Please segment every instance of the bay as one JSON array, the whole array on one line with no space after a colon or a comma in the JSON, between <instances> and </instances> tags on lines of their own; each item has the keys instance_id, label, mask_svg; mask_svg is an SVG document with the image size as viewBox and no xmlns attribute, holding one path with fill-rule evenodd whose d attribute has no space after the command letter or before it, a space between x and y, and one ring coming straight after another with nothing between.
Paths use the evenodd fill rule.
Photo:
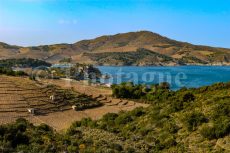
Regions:
<instances>
[{"instance_id":1,"label":"bay","mask_svg":"<svg viewBox=\"0 0 230 153\"><path fill-rule=\"evenodd\" d=\"M177 90L183 87L191 88L195 88L203 86L209 85L220 82L226 82L230 81L230 66L161 66L163 67L155 66L148 66L144 67L132 66L98 66L99 70L105 75L106 74L111 77L108 79L101 79L101 83L119 84L122 82L133 82L136 84L148 84L146 85L154 84L162 82L166 82L170 83L172 90Z\"/></svg>"}]
</instances>

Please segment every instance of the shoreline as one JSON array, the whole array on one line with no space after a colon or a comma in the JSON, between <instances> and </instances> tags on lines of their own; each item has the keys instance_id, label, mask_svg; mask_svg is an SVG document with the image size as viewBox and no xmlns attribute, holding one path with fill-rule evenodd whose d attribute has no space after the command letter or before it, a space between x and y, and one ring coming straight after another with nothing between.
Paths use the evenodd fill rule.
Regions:
<instances>
[{"instance_id":1,"label":"shoreline","mask_svg":"<svg viewBox=\"0 0 230 153\"><path fill-rule=\"evenodd\" d=\"M223 65L219 64L214 64L216 65L210 64L199 64L201 65L196 64L192 65L194 64L186 65L94 65L92 66L99 67L185 67L192 66L197 67L195 66L199 67L197 66L212 67L219 67L226 66L226 67L230 66L230 62L229 64L221 64Z\"/></svg>"}]
</instances>

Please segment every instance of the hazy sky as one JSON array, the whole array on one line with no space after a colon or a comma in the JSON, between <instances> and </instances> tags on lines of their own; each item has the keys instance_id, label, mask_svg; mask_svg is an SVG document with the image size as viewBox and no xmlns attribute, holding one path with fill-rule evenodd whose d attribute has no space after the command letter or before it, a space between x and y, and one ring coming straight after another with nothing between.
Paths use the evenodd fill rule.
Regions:
<instances>
[{"instance_id":1,"label":"hazy sky","mask_svg":"<svg viewBox=\"0 0 230 153\"><path fill-rule=\"evenodd\" d=\"M230 0L0 0L0 41L11 44L27 46L34 45L60 43L72 43L84 39L90 39L102 35L107 35L132 31L149 30L174 39L199 44L224 47L230 48Z\"/></svg>"}]
</instances>

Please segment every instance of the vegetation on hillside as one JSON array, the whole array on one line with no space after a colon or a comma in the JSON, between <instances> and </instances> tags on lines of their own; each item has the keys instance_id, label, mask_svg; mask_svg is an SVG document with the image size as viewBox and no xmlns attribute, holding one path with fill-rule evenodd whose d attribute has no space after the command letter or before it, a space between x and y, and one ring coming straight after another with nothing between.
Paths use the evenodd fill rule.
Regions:
<instances>
[{"instance_id":1,"label":"vegetation on hillside","mask_svg":"<svg viewBox=\"0 0 230 153\"><path fill-rule=\"evenodd\" d=\"M28 58L22 58L20 59L8 59L0 60L0 66L5 67L11 67L9 68L14 67L32 67L47 66L47 67L51 66L51 64L41 60Z\"/></svg>"},{"instance_id":2,"label":"vegetation on hillside","mask_svg":"<svg viewBox=\"0 0 230 153\"><path fill-rule=\"evenodd\" d=\"M207 64L209 63L205 61L198 58L194 56L184 56L180 59L181 63L197 64Z\"/></svg>"},{"instance_id":3,"label":"vegetation on hillside","mask_svg":"<svg viewBox=\"0 0 230 153\"><path fill-rule=\"evenodd\" d=\"M124 141L120 143L122 150L126 151L131 148L126 145L130 142L134 143L131 150L142 152L227 152L229 151L230 131L230 97L228 96L230 93L230 83L219 83L211 86L203 87L196 89L188 89L184 88L178 91L171 91L166 88L158 88L157 91L155 87L147 93L139 94L142 90L140 85L136 86L130 84L128 85L117 86L116 88L119 88L129 96L124 96L124 94L117 94L120 96L127 98L144 98L152 105L147 108L138 108L129 112L123 112L116 114L111 113L106 115L101 119L97 121L94 121L87 119L75 123L71 128L84 127L88 127L115 134L117 136L122 137ZM151 98L147 98L151 95Z\"/></svg>"},{"instance_id":4,"label":"vegetation on hillside","mask_svg":"<svg viewBox=\"0 0 230 153\"><path fill-rule=\"evenodd\" d=\"M58 105L64 103L64 105L68 105L72 106L74 105L76 106L76 110L81 110L88 109L96 107L98 107L102 106L102 103L97 100L91 96L85 95L87 94L82 94L73 90L74 89L61 89L60 87L52 85L49 85L45 90L44 92L49 95L53 95L54 96L54 100L53 102Z\"/></svg>"},{"instance_id":5,"label":"vegetation on hillside","mask_svg":"<svg viewBox=\"0 0 230 153\"><path fill-rule=\"evenodd\" d=\"M100 78L102 74L101 74L100 70L92 65L85 64L81 64L77 63L70 67L52 67L49 69L49 73L52 73L53 71L53 77L69 77L77 80L92 79L96 79Z\"/></svg>"},{"instance_id":6,"label":"vegetation on hillside","mask_svg":"<svg viewBox=\"0 0 230 153\"><path fill-rule=\"evenodd\" d=\"M168 56L161 54L142 48L141 48L134 52L115 52L95 53L84 53L84 56L88 57L93 61L97 61L95 62L99 65L142 65L168 65L172 63L173 64L178 64L179 61L172 58Z\"/></svg>"},{"instance_id":7,"label":"vegetation on hillside","mask_svg":"<svg viewBox=\"0 0 230 153\"><path fill-rule=\"evenodd\" d=\"M27 47L13 46L2 43L0 43L0 52L2 51L1 57L6 58L17 58L26 57L42 59L54 63L61 61L69 61L69 57L73 57L72 62L85 63L93 63L107 65L169 65L170 61L174 64L180 65L183 64L219 64L217 65L226 64L230 65L230 54L229 49L221 48L216 48L207 46L195 45L189 43L176 41L152 32L146 31L139 31L137 32L132 32L107 36L102 36L94 39L88 40L83 40L73 44L62 44L48 45ZM152 52L149 53L145 51L141 52L136 51L140 48L144 48ZM141 58L138 60L135 58L136 56ZM171 58L170 60L166 59Z\"/></svg>"},{"instance_id":8,"label":"vegetation on hillside","mask_svg":"<svg viewBox=\"0 0 230 153\"><path fill-rule=\"evenodd\" d=\"M60 60L59 63L71 63L72 59L73 58L64 58Z\"/></svg>"},{"instance_id":9,"label":"vegetation on hillside","mask_svg":"<svg viewBox=\"0 0 230 153\"><path fill-rule=\"evenodd\" d=\"M102 74L101 74L100 70L92 65L88 64L82 64L76 63L69 67L61 67L63 66L57 67L51 67L50 68L51 64L44 61L35 59L27 58L24 58L20 59L10 59L0 60L0 74L4 74L12 76L20 76L29 75L32 80L36 80L36 77L45 78L61 78L61 77L65 78L67 77L72 78L77 80L92 79L96 79L100 78ZM32 67L33 71L28 70L24 69L20 70L17 70L17 68L29 68ZM63 59L62 63L63 62L67 64L70 59ZM15 70L13 69L16 68Z\"/></svg>"},{"instance_id":10,"label":"vegetation on hillside","mask_svg":"<svg viewBox=\"0 0 230 153\"><path fill-rule=\"evenodd\" d=\"M124 82L120 84L113 84L112 87L113 96L117 98L122 98L135 99L139 99L142 101L149 101L154 100L158 98L163 98L169 94L171 94L171 92L169 92L170 86L167 82L163 82L159 84L148 86L150 85L135 85L131 82Z\"/></svg>"},{"instance_id":11,"label":"vegetation on hillside","mask_svg":"<svg viewBox=\"0 0 230 153\"><path fill-rule=\"evenodd\" d=\"M38 125L40 126L35 126L31 124L27 121L23 119L19 119L14 123L0 126L0 142L1 152L5 153L16 152L23 152L27 153L31 152L42 153L68 152L76 152L80 150L81 145L81 143L83 148L86 143L87 147L91 147L92 148L87 150L93 152L93 145L91 141L82 139L82 134L80 131L74 130L76 131L67 132L66 134L62 134L56 133L53 129L48 126L44 124Z\"/></svg>"},{"instance_id":12,"label":"vegetation on hillside","mask_svg":"<svg viewBox=\"0 0 230 153\"><path fill-rule=\"evenodd\" d=\"M11 68L3 67L0 66L0 75L4 74L10 76L27 76L27 74L25 72L21 71L13 71Z\"/></svg>"},{"instance_id":13,"label":"vegetation on hillside","mask_svg":"<svg viewBox=\"0 0 230 153\"><path fill-rule=\"evenodd\" d=\"M65 132L59 134L46 125L35 126L22 119L18 119L15 123L0 126L0 145L3 152L65 152L113 152L118 153L122 152L126 153L137 152L145 153L168 152L206 152L225 153L229 152L230 130L230 95L230 83L219 83L211 86L207 86L196 89L188 89L184 88L177 91L169 91L167 84L162 85L157 91L164 90L164 94L160 96L155 96L151 100L147 100L152 104L147 108L140 107L128 112L121 112L117 114L113 113L109 113L103 116L100 120L94 121L88 118L76 122ZM159 92L152 92L153 95ZM132 88L137 88L133 84ZM139 97L134 97L138 99Z\"/></svg>"}]
</instances>

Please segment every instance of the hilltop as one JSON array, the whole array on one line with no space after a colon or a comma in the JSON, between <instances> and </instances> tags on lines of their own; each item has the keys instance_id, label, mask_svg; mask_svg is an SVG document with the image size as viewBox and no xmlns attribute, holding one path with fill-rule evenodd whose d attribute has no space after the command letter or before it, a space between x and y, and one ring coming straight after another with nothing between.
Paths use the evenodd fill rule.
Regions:
<instances>
[{"instance_id":1,"label":"hilltop","mask_svg":"<svg viewBox=\"0 0 230 153\"><path fill-rule=\"evenodd\" d=\"M77 42L73 44L61 44L49 45L26 47L14 46L3 43L0 43L0 59L11 58L32 58L44 60L48 62L55 63L66 58L71 58L73 62L101 65L206 65L204 64L213 65L230 65L230 49L220 48L205 46L195 45L185 42L176 41L171 39L152 32L146 31L141 31L137 32L132 32L113 35L103 36L94 39L88 40L84 40Z\"/></svg>"}]
</instances>

